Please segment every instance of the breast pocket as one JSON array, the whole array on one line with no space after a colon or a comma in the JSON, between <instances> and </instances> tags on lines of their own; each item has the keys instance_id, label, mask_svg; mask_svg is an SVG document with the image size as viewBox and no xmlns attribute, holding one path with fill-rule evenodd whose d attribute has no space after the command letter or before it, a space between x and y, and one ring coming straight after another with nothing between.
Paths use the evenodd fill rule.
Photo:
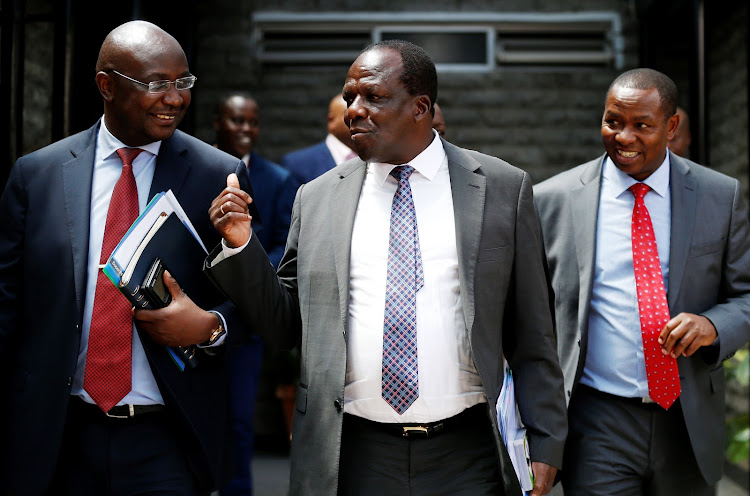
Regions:
<instances>
[{"instance_id":1,"label":"breast pocket","mask_svg":"<svg viewBox=\"0 0 750 496\"><path fill-rule=\"evenodd\" d=\"M479 252L477 262L480 263L491 262L496 261L501 262L507 259L509 250L509 246L502 246L500 247L481 249Z\"/></svg>"},{"instance_id":2,"label":"breast pocket","mask_svg":"<svg viewBox=\"0 0 750 496\"><path fill-rule=\"evenodd\" d=\"M718 241L713 242L694 245L690 247L689 258L696 258L707 255L724 252L723 251L725 244L725 238L723 238Z\"/></svg>"}]
</instances>

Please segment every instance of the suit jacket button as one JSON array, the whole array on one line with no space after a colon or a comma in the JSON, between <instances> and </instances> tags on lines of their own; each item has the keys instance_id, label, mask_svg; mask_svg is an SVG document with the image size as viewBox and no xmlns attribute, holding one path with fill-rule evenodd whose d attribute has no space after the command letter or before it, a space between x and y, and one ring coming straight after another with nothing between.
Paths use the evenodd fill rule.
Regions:
<instances>
[{"instance_id":1,"label":"suit jacket button","mask_svg":"<svg viewBox=\"0 0 750 496\"><path fill-rule=\"evenodd\" d=\"M343 406L341 400L337 399L334 401L334 405L337 410L338 411L340 412L342 410Z\"/></svg>"}]
</instances>

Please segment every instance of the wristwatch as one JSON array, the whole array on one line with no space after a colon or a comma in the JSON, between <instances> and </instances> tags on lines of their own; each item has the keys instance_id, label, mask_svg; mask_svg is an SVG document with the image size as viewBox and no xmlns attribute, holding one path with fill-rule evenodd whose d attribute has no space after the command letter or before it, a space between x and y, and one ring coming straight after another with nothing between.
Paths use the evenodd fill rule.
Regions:
<instances>
[{"instance_id":1,"label":"wristwatch","mask_svg":"<svg viewBox=\"0 0 750 496\"><path fill-rule=\"evenodd\" d=\"M219 319L219 323L217 328L212 331L209 338L206 342L200 344L201 347L209 347L214 345L226 332L221 322L221 319Z\"/></svg>"}]
</instances>

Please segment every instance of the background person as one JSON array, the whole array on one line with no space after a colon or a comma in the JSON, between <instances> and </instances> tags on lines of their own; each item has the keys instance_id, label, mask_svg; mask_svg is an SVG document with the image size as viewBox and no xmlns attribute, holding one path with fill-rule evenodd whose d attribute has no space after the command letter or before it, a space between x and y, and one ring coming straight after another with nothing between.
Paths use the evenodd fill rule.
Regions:
<instances>
[{"instance_id":1,"label":"background person","mask_svg":"<svg viewBox=\"0 0 750 496\"><path fill-rule=\"evenodd\" d=\"M668 149L681 157L687 158L689 155L691 140L691 135L689 119L687 112L682 108L678 106L676 110L676 115L680 118L676 129L672 136L668 140Z\"/></svg>"},{"instance_id":2,"label":"background person","mask_svg":"<svg viewBox=\"0 0 750 496\"><path fill-rule=\"evenodd\" d=\"M348 128L344 122L344 113L346 109L346 103L339 92L330 100L327 118L327 125L328 133L324 141L308 147L288 153L281 158L280 164L291 172L300 183L306 183L338 165L357 156Z\"/></svg>"},{"instance_id":3,"label":"background person","mask_svg":"<svg viewBox=\"0 0 750 496\"><path fill-rule=\"evenodd\" d=\"M289 171L257 154L253 149L260 135L260 110L257 101L246 92L233 92L220 99L214 121L216 133L216 147L242 160L246 166L250 180L255 185L253 201L259 215L254 224L254 231L274 267L277 267L283 253L289 229L292 205L297 185ZM252 495L253 491L251 464L254 447L256 404L260 382L277 382L269 370L263 375L264 347L259 336L253 335L247 343L234 349L230 361L232 404L232 442L234 446L234 474L230 483L221 489L222 496Z\"/></svg>"},{"instance_id":4,"label":"background person","mask_svg":"<svg viewBox=\"0 0 750 496\"><path fill-rule=\"evenodd\" d=\"M445 119L442 111L437 103L435 103L434 107L433 128L437 131L441 138L445 139L446 129L447 129Z\"/></svg>"}]
</instances>

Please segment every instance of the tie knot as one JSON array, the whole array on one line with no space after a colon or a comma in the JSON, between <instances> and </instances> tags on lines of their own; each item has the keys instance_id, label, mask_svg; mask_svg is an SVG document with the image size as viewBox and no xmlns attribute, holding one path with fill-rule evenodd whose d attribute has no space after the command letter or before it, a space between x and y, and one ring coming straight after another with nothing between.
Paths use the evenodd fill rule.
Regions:
<instances>
[{"instance_id":1,"label":"tie knot","mask_svg":"<svg viewBox=\"0 0 750 496\"><path fill-rule=\"evenodd\" d=\"M391 170L390 174L399 181L407 181L414 170L414 168L408 165L398 166Z\"/></svg>"},{"instance_id":2,"label":"tie knot","mask_svg":"<svg viewBox=\"0 0 750 496\"><path fill-rule=\"evenodd\" d=\"M637 183L628 188L631 192L637 199L641 199L645 197L646 193L651 189L649 186L644 183Z\"/></svg>"},{"instance_id":3,"label":"tie knot","mask_svg":"<svg viewBox=\"0 0 750 496\"><path fill-rule=\"evenodd\" d=\"M132 166L133 161L143 150L139 148L121 148L116 151L117 155L119 156L124 165Z\"/></svg>"}]
</instances>

